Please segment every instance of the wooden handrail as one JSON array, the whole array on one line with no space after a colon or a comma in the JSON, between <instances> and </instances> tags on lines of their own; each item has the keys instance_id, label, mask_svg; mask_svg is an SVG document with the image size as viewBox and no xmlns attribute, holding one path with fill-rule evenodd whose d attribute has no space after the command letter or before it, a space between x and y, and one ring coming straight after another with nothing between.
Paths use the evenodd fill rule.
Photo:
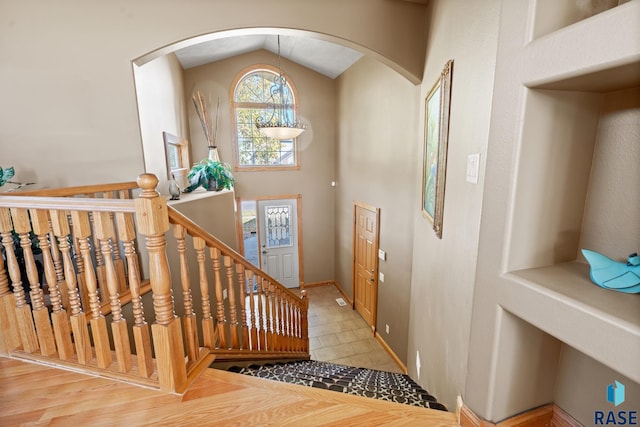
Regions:
<instances>
[{"instance_id":1,"label":"wooden handrail","mask_svg":"<svg viewBox=\"0 0 640 427\"><path fill-rule=\"evenodd\" d=\"M200 287L202 314L201 322L205 346L216 355L217 360L223 360L276 354L282 357L309 358L307 317L308 303L304 290L300 297L254 265L226 244L210 234L181 213L169 207L168 212L169 222L173 226L180 256L180 275L182 279L185 311L184 318L187 347L198 339L194 332L195 319L190 311L190 294L184 285L189 274L187 264L184 260L186 249L184 237L188 233L193 239L193 252L198 261L198 273Z\"/></svg>"},{"instance_id":2,"label":"wooden handrail","mask_svg":"<svg viewBox=\"0 0 640 427\"><path fill-rule=\"evenodd\" d=\"M0 196L10 195L15 196L58 197L67 197L79 195L102 193L131 190L138 188L137 182L133 181L127 182L79 186L61 188L33 190L7 193L0 193Z\"/></svg>"},{"instance_id":3,"label":"wooden handrail","mask_svg":"<svg viewBox=\"0 0 640 427\"><path fill-rule=\"evenodd\" d=\"M233 259L235 263L243 266L246 270L250 270L255 274L259 275L271 283L279 283L278 280L269 275L262 270L258 268L232 248L212 235L190 219L170 206L168 208L170 222L185 227L193 237L198 237L204 240L208 246L216 247ZM298 295L291 291L286 287L282 286L283 291L297 299L301 299Z\"/></svg>"},{"instance_id":4,"label":"wooden handrail","mask_svg":"<svg viewBox=\"0 0 640 427\"><path fill-rule=\"evenodd\" d=\"M215 356L224 359L276 357L280 359L309 357L307 325L308 299L300 297L248 261L233 249L166 204L166 199L156 191L157 177L143 173L137 182L0 194L0 239L5 256L0 258L0 353L88 371L172 391L182 391L199 371L207 367ZM166 237L172 234L177 244L177 251L168 253ZM141 189L137 198L131 199L131 189ZM42 268L38 269L36 256L42 256ZM198 269L190 275L188 269L195 264ZM141 260L149 263L142 269ZM172 276L171 268L180 273ZM122 310L127 303L132 309Z\"/></svg>"},{"instance_id":5,"label":"wooden handrail","mask_svg":"<svg viewBox=\"0 0 640 427\"><path fill-rule=\"evenodd\" d=\"M135 205L133 199L114 199L92 198L47 197L24 196L4 196L0 195L0 207L9 208L24 208L35 209L58 210L70 210L90 212L120 212L135 213Z\"/></svg>"}]
</instances>

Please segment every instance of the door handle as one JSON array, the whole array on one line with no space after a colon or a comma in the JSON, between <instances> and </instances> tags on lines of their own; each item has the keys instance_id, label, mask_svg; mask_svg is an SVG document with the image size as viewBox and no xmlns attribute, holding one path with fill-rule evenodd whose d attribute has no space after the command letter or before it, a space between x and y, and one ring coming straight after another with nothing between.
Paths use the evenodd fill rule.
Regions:
<instances>
[{"instance_id":1,"label":"door handle","mask_svg":"<svg viewBox=\"0 0 640 427\"><path fill-rule=\"evenodd\" d=\"M269 252L267 250L263 250L262 253L262 254L266 254Z\"/></svg>"}]
</instances>

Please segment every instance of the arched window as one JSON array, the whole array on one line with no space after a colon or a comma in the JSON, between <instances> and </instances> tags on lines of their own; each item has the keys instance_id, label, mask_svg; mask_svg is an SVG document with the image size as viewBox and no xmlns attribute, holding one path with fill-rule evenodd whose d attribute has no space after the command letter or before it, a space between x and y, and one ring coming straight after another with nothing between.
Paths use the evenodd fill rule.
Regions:
<instances>
[{"instance_id":1,"label":"arched window","mask_svg":"<svg viewBox=\"0 0 640 427\"><path fill-rule=\"evenodd\" d=\"M235 154L235 166L239 169L267 169L271 170L288 169L297 169L299 165L295 139L281 140L266 137L256 126L257 120L269 121L274 113L273 105L281 103L280 96L277 92L278 82L278 73L276 68L266 65L259 65L243 70L236 79L236 83L232 87L232 103L234 114L236 135ZM283 91L285 104L291 107L285 112L290 120L294 122L297 110L295 89L287 76Z\"/></svg>"}]
</instances>

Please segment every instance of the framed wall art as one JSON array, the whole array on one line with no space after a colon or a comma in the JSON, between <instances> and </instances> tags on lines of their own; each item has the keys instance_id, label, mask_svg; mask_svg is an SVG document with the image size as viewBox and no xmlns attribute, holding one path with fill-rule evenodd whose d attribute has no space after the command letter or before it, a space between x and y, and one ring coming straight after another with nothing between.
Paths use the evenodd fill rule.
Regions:
<instances>
[{"instance_id":1,"label":"framed wall art","mask_svg":"<svg viewBox=\"0 0 640 427\"><path fill-rule=\"evenodd\" d=\"M446 171L451 90L453 60L449 60L445 65L437 81L428 94L425 100L425 131L422 190L422 213L432 224L437 237L442 239L442 233Z\"/></svg>"}]
</instances>

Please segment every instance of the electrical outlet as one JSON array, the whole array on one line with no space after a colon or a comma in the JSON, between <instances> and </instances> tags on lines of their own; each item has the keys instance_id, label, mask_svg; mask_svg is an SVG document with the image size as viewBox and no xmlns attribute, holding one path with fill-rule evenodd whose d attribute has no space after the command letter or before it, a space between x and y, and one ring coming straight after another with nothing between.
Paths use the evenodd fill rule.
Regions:
<instances>
[{"instance_id":1,"label":"electrical outlet","mask_svg":"<svg viewBox=\"0 0 640 427\"><path fill-rule=\"evenodd\" d=\"M388 324L385 325L386 334L389 334L390 329Z\"/></svg>"},{"instance_id":2,"label":"electrical outlet","mask_svg":"<svg viewBox=\"0 0 640 427\"><path fill-rule=\"evenodd\" d=\"M227 299L227 289L223 289L223 299Z\"/></svg>"},{"instance_id":3,"label":"electrical outlet","mask_svg":"<svg viewBox=\"0 0 640 427\"><path fill-rule=\"evenodd\" d=\"M416 351L416 367L417 377L418 381L420 379L420 375L421 363L419 351Z\"/></svg>"}]
</instances>

